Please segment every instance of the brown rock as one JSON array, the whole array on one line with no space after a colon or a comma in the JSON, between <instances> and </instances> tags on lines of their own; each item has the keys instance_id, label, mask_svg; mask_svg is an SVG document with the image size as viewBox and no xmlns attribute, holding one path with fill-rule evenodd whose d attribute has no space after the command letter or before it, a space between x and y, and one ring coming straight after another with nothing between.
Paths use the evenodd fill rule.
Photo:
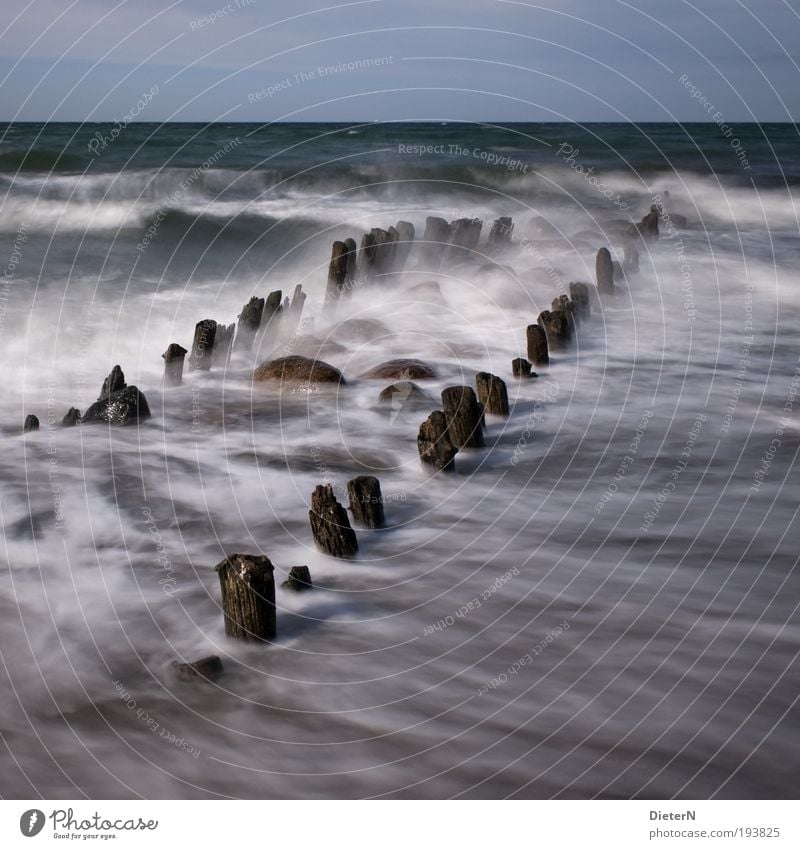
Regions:
<instances>
[{"instance_id":1,"label":"brown rock","mask_svg":"<svg viewBox=\"0 0 800 849\"><path fill-rule=\"evenodd\" d=\"M362 375L363 378L370 379L415 380L436 378L437 374L434 368L420 360L407 358L400 358L382 363Z\"/></svg>"}]
</instances>

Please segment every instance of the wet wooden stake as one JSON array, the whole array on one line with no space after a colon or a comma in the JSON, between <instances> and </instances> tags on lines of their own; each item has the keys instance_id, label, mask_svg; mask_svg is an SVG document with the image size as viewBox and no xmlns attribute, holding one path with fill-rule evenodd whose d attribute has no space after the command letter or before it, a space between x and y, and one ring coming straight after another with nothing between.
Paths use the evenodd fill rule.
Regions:
<instances>
[{"instance_id":1,"label":"wet wooden stake","mask_svg":"<svg viewBox=\"0 0 800 849\"><path fill-rule=\"evenodd\" d=\"M236 325L232 323L229 325L218 324L216 330L212 359L212 367L219 368L225 369L229 365L234 340L234 336L236 329Z\"/></svg>"},{"instance_id":2,"label":"wet wooden stake","mask_svg":"<svg viewBox=\"0 0 800 849\"><path fill-rule=\"evenodd\" d=\"M450 224L442 218L436 217L427 217L423 240L420 264L424 270L438 271L441 265L449 244L451 228Z\"/></svg>"},{"instance_id":3,"label":"wet wooden stake","mask_svg":"<svg viewBox=\"0 0 800 849\"><path fill-rule=\"evenodd\" d=\"M379 480L372 476L360 476L348 482L347 487L350 503L350 509L355 523L363 527L375 529L384 527L385 521L382 495Z\"/></svg>"},{"instance_id":4,"label":"wet wooden stake","mask_svg":"<svg viewBox=\"0 0 800 849\"><path fill-rule=\"evenodd\" d=\"M468 448L479 448L484 446L483 431L483 410L478 401L474 390L465 386L454 386L446 388L442 392L443 407L449 439L457 449Z\"/></svg>"},{"instance_id":5,"label":"wet wooden stake","mask_svg":"<svg viewBox=\"0 0 800 849\"><path fill-rule=\"evenodd\" d=\"M220 580L223 612L225 617L225 631L228 636L247 641L265 641L275 637L276 630L275 593L273 565L266 556L242 554L232 554L215 567Z\"/></svg>"},{"instance_id":6,"label":"wet wooden stake","mask_svg":"<svg viewBox=\"0 0 800 849\"><path fill-rule=\"evenodd\" d=\"M512 362L512 373L515 378L531 378L531 364L527 359L521 358L515 358Z\"/></svg>"},{"instance_id":7,"label":"wet wooden stake","mask_svg":"<svg viewBox=\"0 0 800 849\"><path fill-rule=\"evenodd\" d=\"M312 495L309 518L314 539L317 546L325 553L335 557L346 558L352 557L359 550L356 535L351 526L346 511L336 498L331 485L318 485Z\"/></svg>"},{"instance_id":8,"label":"wet wooden stake","mask_svg":"<svg viewBox=\"0 0 800 849\"><path fill-rule=\"evenodd\" d=\"M503 416L509 416L509 404L506 384L501 378L486 372L476 373L477 396L486 413L490 415Z\"/></svg>"},{"instance_id":9,"label":"wet wooden stake","mask_svg":"<svg viewBox=\"0 0 800 849\"><path fill-rule=\"evenodd\" d=\"M566 313L562 310L557 310L551 311L545 310L538 316L538 324L545 332L547 338L548 350L559 351L564 351L568 349L572 334L569 319Z\"/></svg>"},{"instance_id":10,"label":"wet wooden stake","mask_svg":"<svg viewBox=\"0 0 800 849\"><path fill-rule=\"evenodd\" d=\"M630 242L626 242L624 246L623 265L624 270L629 273L637 273L639 270L639 253L636 247Z\"/></svg>"},{"instance_id":11,"label":"wet wooden stake","mask_svg":"<svg viewBox=\"0 0 800 849\"><path fill-rule=\"evenodd\" d=\"M503 249L511 243L514 225L511 217L500 217L494 222L489 235L488 240L487 248L489 252L493 253Z\"/></svg>"},{"instance_id":12,"label":"wet wooden stake","mask_svg":"<svg viewBox=\"0 0 800 849\"><path fill-rule=\"evenodd\" d=\"M190 370L210 370L212 362L217 323L211 319L206 319L197 323L190 358Z\"/></svg>"},{"instance_id":13,"label":"wet wooden stake","mask_svg":"<svg viewBox=\"0 0 800 849\"><path fill-rule=\"evenodd\" d=\"M164 385L172 387L181 385L184 365L184 360L187 350L177 343L171 343L162 357L165 361Z\"/></svg>"},{"instance_id":14,"label":"wet wooden stake","mask_svg":"<svg viewBox=\"0 0 800 849\"><path fill-rule=\"evenodd\" d=\"M415 234L415 229L412 223L404 221L398 221L395 228L398 236L395 248L394 266L393 270L396 272L402 272L405 267L414 242Z\"/></svg>"},{"instance_id":15,"label":"wet wooden stake","mask_svg":"<svg viewBox=\"0 0 800 849\"><path fill-rule=\"evenodd\" d=\"M249 353L252 349L253 342L260 327L264 310L265 302L264 298L251 297L250 301L244 305L238 317L238 324L234 346L234 350Z\"/></svg>"},{"instance_id":16,"label":"wet wooden stake","mask_svg":"<svg viewBox=\"0 0 800 849\"><path fill-rule=\"evenodd\" d=\"M447 424L443 411L434 411L420 427L417 441L420 458L424 465L432 467L437 470L451 472L455 471L455 465L454 461L457 451L451 442L447 430Z\"/></svg>"},{"instance_id":17,"label":"wet wooden stake","mask_svg":"<svg viewBox=\"0 0 800 849\"><path fill-rule=\"evenodd\" d=\"M347 275L349 254L348 246L342 241L335 241L332 246L331 257L328 269L328 276L325 300L326 304L334 304L341 297L344 290Z\"/></svg>"},{"instance_id":18,"label":"wet wooden stake","mask_svg":"<svg viewBox=\"0 0 800 849\"><path fill-rule=\"evenodd\" d=\"M545 331L537 324L528 326L526 331L527 341L527 357L534 366L540 367L549 365L549 352L547 338Z\"/></svg>"},{"instance_id":19,"label":"wet wooden stake","mask_svg":"<svg viewBox=\"0 0 800 849\"><path fill-rule=\"evenodd\" d=\"M587 319L591 317L591 308L589 292L589 288L586 283L576 282L572 282L569 286L571 299L576 313L583 319Z\"/></svg>"},{"instance_id":20,"label":"wet wooden stake","mask_svg":"<svg viewBox=\"0 0 800 849\"><path fill-rule=\"evenodd\" d=\"M604 247L598 250L596 258L596 274L597 288L599 293L613 295L615 290L614 285L614 275L613 262L609 250Z\"/></svg>"}]
</instances>

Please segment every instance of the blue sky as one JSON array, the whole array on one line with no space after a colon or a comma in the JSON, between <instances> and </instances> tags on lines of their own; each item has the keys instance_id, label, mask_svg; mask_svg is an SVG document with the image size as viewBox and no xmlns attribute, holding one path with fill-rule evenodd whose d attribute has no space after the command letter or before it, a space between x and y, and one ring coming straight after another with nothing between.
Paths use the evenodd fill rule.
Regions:
<instances>
[{"instance_id":1,"label":"blue sky","mask_svg":"<svg viewBox=\"0 0 800 849\"><path fill-rule=\"evenodd\" d=\"M133 113L144 91L158 91L135 118L148 121L277 120L704 121L718 111L726 121L787 121L800 116L800 13L797 0L544 0L538 3L497 0L372 0L344 3L298 0L290 4L262 0L5 0L0 40L0 120L122 120Z\"/></svg>"}]
</instances>

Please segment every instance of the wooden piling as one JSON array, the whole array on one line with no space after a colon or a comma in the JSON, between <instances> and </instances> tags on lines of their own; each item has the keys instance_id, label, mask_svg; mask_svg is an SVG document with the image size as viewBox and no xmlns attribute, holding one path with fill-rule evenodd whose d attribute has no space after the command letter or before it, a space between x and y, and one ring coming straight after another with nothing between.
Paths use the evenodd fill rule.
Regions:
<instances>
[{"instance_id":1,"label":"wooden piling","mask_svg":"<svg viewBox=\"0 0 800 849\"><path fill-rule=\"evenodd\" d=\"M537 324L527 326L526 330L527 344L527 356L529 361L535 366L540 367L549 365L549 351L547 337L543 328Z\"/></svg>"},{"instance_id":2,"label":"wooden piling","mask_svg":"<svg viewBox=\"0 0 800 849\"><path fill-rule=\"evenodd\" d=\"M490 373L480 371L476 376L477 397L486 414L505 417L509 415L509 404L506 384L502 379Z\"/></svg>"},{"instance_id":3,"label":"wooden piling","mask_svg":"<svg viewBox=\"0 0 800 849\"><path fill-rule=\"evenodd\" d=\"M531 377L531 364L527 359L521 358L516 358L512 360L512 373L514 377L523 379Z\"/></svg>"},{"instance_id":4,"label":"wooden piling","mask_svg":"<svg viewBox=\"0 0 800 849\"><path fill-rule=\"evenodd\" d=\"M405 268L409 256L412 249L415 236L415 229L412 223L404 221L398 221L395 227L397 234L397 239L395 247L394 266L393 270L397 273L402 272Z\"/></svg>"},{"instance_id":5,"label":"wooden piling","mask_svg":"<svg viewBox=\"0 0 800 849\"><path fill-rule=\"evenodd\" d=\"M489 234L487 248L490 253L496 253L511 244L514 225L511 217L499 217L493 224Z\"/></svg>"},{"instance_id":6,"label":"wooden piling","mask_svg":"<svg viewBox=\"0 0 800 849\"><path fill-rule=\"evenodd\" d=\"M538 316L538 324L545 331L549 351L563 351L568 350L572 335L569 319L564 310L555 310L551 311L545 310Z\"/></svg>"},{"instance_id":7,"label":"wooden piling","mask_svg":"<svg viewBox=\"0 0 800 849\"><path fill-rule=\"evenodd\" d=\"M261 324L266 299L253 296L243 307L238 317L238 323L234 346L234 351L239 352L250 353L257 333ZM215 346L219 340L215 338Z\"/></svg>"},{"instance_id":8,"label":"wooden piling","mask_svg":"<svg viewBox=\"0 0 800 849\"><path fill-rule=\"evenodd\" d=\"M190 359L190 370L210 370L212 364L214 343L215 339L217 324L213 319L205 319L197 323L195 331Z\"/></svg>"},{"instance_id":9,"label":"wooden piling","mask_svg":"<svg viewBox=\"0 0 800 849\"><path fill-rule=\"evenodd\" d=\"M599 249L596 258L596 274L597 290L601 294L613 295L615 290L614 285L614 275L613 262L609 250L604 247Z\"/></svg>"},{"instance_id":10,"label":"wooden piling","mask_svg":"<svg viewBox=\"0 0 800 849\"><path fill-rule=\"evenodd\" d=\"M372 476L360 476L348 482L347 487L350 504L350 511L356 524L366 528L382 528L385 524L383 502L379 480Z\"/></svg>"},{"instance_id":11,"label":"wooden piling","mask_svg":"<svg viewBox=\"0 0 800 849\"><path fill-rule=\"evenodd\" d=\"M627 273L637 273L639 270L639 250L630 242L626 242L624 245L623 268Z\"/></svg>"},{"instance_id":12,"label":"wooden piling","mask_svg":"<svg viewBox=\"0 0 800 849\"><path fill-rule=\"evenodd\" d=\"M346 511L336 498L331 485L318 485L312 495L309 516L314 541L321 551L333 557L350 558L359 550L356 535L351 526Z\"/></svg>"},{"instance_id":13,"label":"wooden piling","mask_svg":"<svg viewBox=\"0 0 800 849\"><path fill-rule=\"evenodd\" d=\"M264 641L274 638L276 633L275 590L272 562L264 555L232 554L215 567L220 580L226 634L231 637L247 641Z\"/></svg>"},{"instance_id":14,"label":"wooden piling","mask_svg":"<svg viewBox=\"0 0 800 849\"><path fill-rule=\"evenodd\" d=\"M456 470L454 461L457 450L450 440L447 429L446 420L443 411L434 411L420 427L417 440L419 454L422 463L439 471L452 472Z\"/></svg>"},{"instance_id":15,"label":"wooden piling","mask_svg":"<svg viewBox=\"0 0 800 849\"><path fill-rule=\"evenodd\" d=\"M429 216L426 221L420 260L421 267L425 270L438 271L442 263L450 241L451 226L444 218Z\"/></svg>"},{"instance_id":16,"label":"wooden piling","mask_svg":"<svg viewBox=\"0 0 800 849\"><path fill-rule=\"evenodd\" d=\"M212 367L226 369L229 363L233 347L234 337L236 330L236 324L232 323L229 325L217 324L212 357Z\"/></svg>"},{"instance_id":17,"label":"wooden piling","mask_svg":"<svg viewBox=\"0 0 800 849\"><path fill-rule=\"evenodd\" d=\"M478 402L475 392L471 387L461 386L446 387L442 392L442 400L448 435L452 444L458 449L483 447L484 443L483 434L483 410Z\"/></svg>"},{"instance_id":18,"label":"wooden piling","mask_svg":"<svg viewBox=\"0 0 800 849\"><path fill-rule=\"evenodd\" d=\"M572 282L569 286L571 299L576 313L580 316L581 320L585 320L591 317L591 305L588 285L580 282Z\"/></svg>"},{"instance_id":19,"label":"wooden piling","mask_svg":"<svg viewBox=\"0 0 800 849\"><path fill-rule=\"evenodd\" d=\"M162 357L165 361L165 365L164 382L165 386L173 387L181 385L184 365L184 360L187 350L177 343L171 343Z\"/></svg>"}]
</instances>

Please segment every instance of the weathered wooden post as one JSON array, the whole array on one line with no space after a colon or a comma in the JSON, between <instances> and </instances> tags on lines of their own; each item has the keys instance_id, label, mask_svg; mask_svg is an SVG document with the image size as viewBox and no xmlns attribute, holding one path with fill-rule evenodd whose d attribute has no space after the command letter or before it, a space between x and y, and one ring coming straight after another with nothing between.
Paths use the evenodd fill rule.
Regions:
<instances>
[{"instance_id":1,"label":"weathered wooden post","mask_svg":"<svg viewBox=\"0 0 800 849\"><path fill-rule=\"evenodd\" d=\"M360 476L349 481L347 487L350 503L350 509L355 523L363 527L374 529L384 527L385 521L383 502L379 480L372 476Z\"/></svg>"},{"instance_id":2,"label":"weathered wooden post","mask_svg":"<svg viewBox=\"0 0 800 849\"><path fill-rule=\"evenodd\" d=\"M294 591L301 591L313 589L313 584L311 578L309 567L305 565L291 567L286 581L282 584L283 587Z\"/></svg>"},{"instance_id":3,"label":"weathered wooden post","mask_svg":"<svg viewBox=\"0 0 800 849\"><path fill-rule=\"evenodd\" d=\"M591 307L589 291L587 284L579 282L572 282L569 286L571 299L576 313L580 315L581 319L587 319L591 317Z\"/></svg>"},{"instance_id":4,"label":"weathered wooden post","mask_svg":"<svg viewBox=\"0 0 800 849\"><path fill-rule=\"evenodd\" d=\"M450 245L446 255L447 262L462 258L477 247L482 229L482 221L478 219L461 218L450 223Z\"/></svg>"},{"instance_id":5,"label":"weathered wooden post","mask_svg":"<svg viewBox=\"0 0 800 849\"><path fill-rule=\"evenodd\" d=\"M331 257L328 269L328 277L325 298L325 302L330 305L335 303L343 293L347 276L349 253L348 247L344 241L334 241L332 246Z\"/></svg>"},{"instance_id":6,"label":"weathered wooden post","mask_svg":"<svg viewBox=\"0 0 800 849\"><path fill-rule=\"evenodd\" d=\"M238 317L238 324L234 346L234 350L249 353L252 349L253 342L260 327L264 310L265 300L254 296L243 307ZM219 339L214 339L216 345Z\"/></svg>"},{"instance_id":7,"label":"weathered wooden post","mask_svg":"<svg viewBox=\"0 0 800 849\"><path fill-rule=\"evenodd\" d=\"M641 222L635 227L638 232L645 241L654 241L659 239L659 210L657 205L652 205L648 214L642 218Z\"/></svg>"},{"instance_id":8,"label":"weathered wooden post","mask_svg":"<svg viewBox=\"0 0 800 849\"><path fill-rule=\"evenodd\" d=\"M512 360L512 373L514 377L523 379L531 377L531 364L526 358L516 358Z\"/></svg>"},{"instance_id":9,"label":"weathered wooden post","mask_svg":"<svg viewBox=\"0 0 800 849\"><path fill-rule=\"evenodd\" d=\"M500 217L494 222L489 235L487 248L489 252L497 252L508 246L511 242L514 226L513 221L511 217Z\"/></svg>"},{"instance_id":10,"label":"weathered wooden post","mask_svg":"<svg viewBox=\"0 0 800 849\"><path fill-rule=\"evenodd\" d=\"M604 247L599 249L596 258L596 274L597 288L599 293L613 295L615 290L614 285L614 275L613 262L609 250Z\"/></svg>"},{"instance_id":11,"label":"weathered wooden post","mask_svg":"<svg viewBox=\"0 0 800 849\"><path fill-rule=\"evenodd\" d=\"M32 414L28 414L25 419L23 426L23 432L26 433L38 431L40 428L40 423L38 417Z\"/></svg>"},{"instance_id":12,"label":"weathered wooden post","mask_svg":"<svg viewBox=\"0 0 800 849\"><path fill-rule=\"evenodd\" d=\"M215 567L220 580L226 635L248 641L265 641L275 637L276 630L275 593L273 565L266 556L242 554L232 554Z\"/></svg>"},{"instance_id":13,"label":"weathered wooden post","mask_svg":"<svg viewBox=\"0 0 800 849\"><path fill-rule=\"evenodd\" d=\"M529 361L535 366L540 367L549 365L549 352L547 338L546 334L543 328L537 324L527 326L526 330L527 344L527 356Z\"/></svg>"},{"instance_id":14,"label":"weathered wooden post","mask_svg":"<svg viewBox=\"0 0 800 849\"><path fill-rule=\"evenodd\" d=\"M217 323L212 319L206 319L197 323L195 331L190 359L190 370L210 370L212 364L213 352Z\"/></svg>"},{"instance_id":15,"label":"weathered wooden post","mask_svg":"<svg viewBox=\"0 0 800 849\"><path fill-rule=\"evenodd\" d=\"M551 307L553 312L560 311L564 313L567 319L570 331L570 336L573 335L580 323L580 316L569 296L564 293L553 300Z\"/></svg>"},{"instance_id":16,"label":"weathered wooden post","mask_svg":"<svg viewBox=\"0 0 800 849\"><path fill-rule=\"evenodd\" d=\"M480 371L476 376L477 396L485 412L490 415L503 416L509 416L509 404L506 384L502 379L492 374Z\"/></svg>"},{"instance_id":17,"label":"weathered wooden post","mask_svg":"<svg viewBox=\"0 0 800 849\"><path fill-rule=\"evenodd\" d=\"M443 218L428 216L426 220L426 226L423 237L423 242L421 254L421 264L427 270L436 271L440 268L449 244L451 228L450 224Z\"/></svg>"},{"instance_id":18,"label":"weathered wooden post","mask_svg":"<svg viewBox=\"0 0 800 849\"><path fill-rule=\"evenodd\" d=\"M309 518L315 543L325 553L331 556L342 558L351 557L359 550L356 535L351 526L346 511L336 498L331 485L318 485L312 495Z\"/></svg>"},{"instance_id":19,"label":"weathered wooden post","mask_svg":"<svg viewBox=\"0 0 800 849\"><path fill-rule=\"evenodd\" d=\"M395 245L394 272L402 272L406 265L410 253L412 249L415 236L415 229L412 223L404 221L398 221L395 227L397 234L397 240Z\"/></svg>"},{"instance_id":20,"label":"weathered wooden post","mask_svg":"<svg viewBox=\"0 0 800 849\"><path fill-rule=\"evenodd\" d=\"M546 310L539 315L538 320L540 327L544 330L547 337L548 350L560 351L564 351L568 349L572 333L567 315L561 310L550 311Z\"/></svg>"},{"instance_id":21,"label":"weathered wooden post","mask_svg":"<svg viewBox=\"0 0 800 849\"><path fill-rule=\"evenodd\" d=\"M236 324L232 323L229 325L217 324L212 357L212 367L226 369L230 361L236 329Z\"/></svg>"},{"instance_id":22,"label":"weathered wooden post","mask_svg":"<svg viewBox=\"0 0 800 849\"><path fill-rule=\"evenodd\" d=\"M471 387L461 386L446 387L442 392L443 407L449 438L453 445L459 450L463 448L478 448L484 446L483 431L483 411L478 402L475 392Z\"/></svg>"},{"instance_id":23,"label":"weathered wooden post","mask_svg":"<svg viewBox=\"0 0 800 849\"><path fill-rule=\"evenodd\" d=\"M171 343L162 357L165 361L164 385L172 387L181 385L184 365L184 360L187 350L177 343Z\"/></svg>"},{"instance_id":24,"label":"weathered wooden post","mask_svg":"<svg viewBox=\"0 0 800 849\"><path fill-rule=\"evenodd\" d=\"M417 442L420 458L423 464L434 468L439 471L455 472L454 460L457 450L450 440L447 429L446 420L443 411L434 411L420 427Z\"/></svg>"}]
</instances>

